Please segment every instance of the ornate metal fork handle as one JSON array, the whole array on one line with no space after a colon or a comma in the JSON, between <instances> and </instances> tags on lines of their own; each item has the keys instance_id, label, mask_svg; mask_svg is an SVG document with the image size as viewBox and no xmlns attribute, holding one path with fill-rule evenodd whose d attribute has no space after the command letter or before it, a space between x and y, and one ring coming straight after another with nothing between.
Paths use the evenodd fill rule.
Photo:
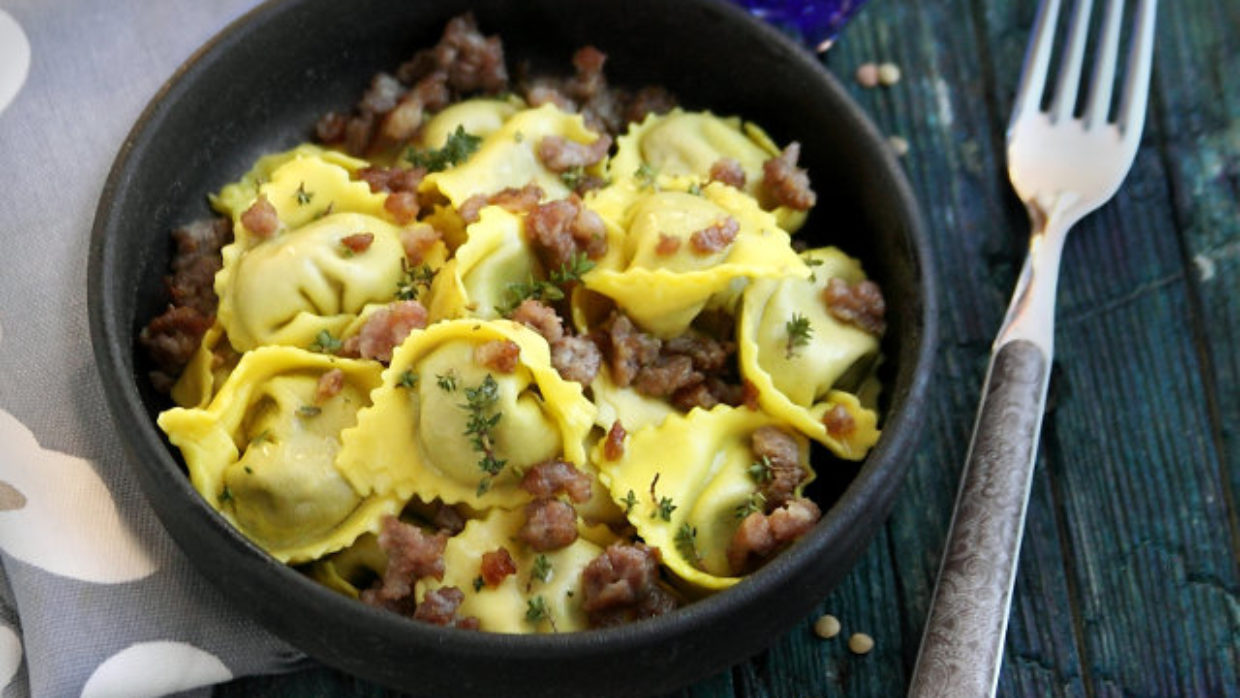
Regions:
<instances>
[{"instance_id":1,"label":"ornate metal fork handle","mask_svg":"<svg viewBox=\"0 0 1240 698\"><path fill-rule=\"evenodd\" d=\"M1081 118L1074 118L1092 0L1077 0L1052 104L1045 112L1040 107L1061 0L1042 0L1008 133L1008 164L1013 185L1026 204L1033 227L1028 254L1002 327L995 341L945 551L909 693L910 698L985 698L995 694L1053 354L1054 307L1062 245L1071 226L1111 197L1130 168L1142 129L1147 98L1156 0L1139 0L1122 99L1114 123L1108 120L1124 0L1108 0L1093 78Z\"/></svg>"}]
</instances>

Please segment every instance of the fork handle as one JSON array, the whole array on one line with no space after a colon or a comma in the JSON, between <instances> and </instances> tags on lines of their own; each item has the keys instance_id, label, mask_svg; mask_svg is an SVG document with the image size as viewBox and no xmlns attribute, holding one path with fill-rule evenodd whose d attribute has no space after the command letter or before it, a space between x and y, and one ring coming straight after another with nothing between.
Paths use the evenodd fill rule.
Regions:
<instances>
[{"instance_id":1,"label":"fork handle","mask_svg":"<svg viewBox=\"0 0 1240 698\"><path fill-rule=\"evenodd\" d=\"M1000 667L1009 610L1045 398L1050 357L1042 347L1027 339L1015 339L999 346L992 356L946 547L910 687L909 698L983 698L994 695Z\"/></svg>"}]
</instances>

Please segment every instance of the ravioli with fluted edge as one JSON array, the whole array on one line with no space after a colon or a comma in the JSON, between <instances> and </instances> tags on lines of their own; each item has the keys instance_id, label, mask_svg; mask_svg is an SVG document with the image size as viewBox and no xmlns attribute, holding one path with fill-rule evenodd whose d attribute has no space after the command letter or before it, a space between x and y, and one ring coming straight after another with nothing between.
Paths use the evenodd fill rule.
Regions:
<instances>
[{"instance_id":1,"label":"ravioli with fluted edge","mask_svg":"<svg viewBox=\"0 0 1240 698\"><path fill-rule=\"evenodd\" d=\"M826 446L839 457L854 461L862 458L878 439L877 414L872 406L863 406L857 397L866 381L872 381L880 349L878 336L833 317L821 297L832 278L854 283L866 278L858 262L833 247L806 251L803 256L813 265L813 276L808 279L757 280L744 291L738 333L739 356L743 371L756 388L760 406ZM835 412L843 427L831 428L823 419ZM790 324L801 324L799 337Z\"/></svg>"},{"instance_id":2,"label":"ravioli with fluted edge","mask_svg":"<svg viewBox=\"0 0 1240 698\"><path fill-rule=\"evenodd\" d=\"M404 501L415 495L426 501L438 498L449 504L463 503L476 509L519 506L529 501L530 495L518 487L523 468L560 456L573 463L585 463L585 442L594 420L595 409L577 384L563 380L551 365L546 340L530 329L513 321L461 319L441 322L414 333L397 349L370 406L359 415L357 427L345 432L339 460L354 487L364 492L395 493ZM478 361L484 347L499 346L510 342L517 353L511 371L503 372Z\"/></svg>"},{"instance_id":3,"label":"ravioli with fluted edge","mask_svg":"<svg viewBox=\"0 0 1240 698\"><path fill-rule=\"evenodd\" d=\"M754 433L764 427L777 426L782 423L761 411L720 406L709 411L697 409L686 415L672 415L656 426L647 427L632 434L622 458L611 462L599 454L600 477L617 503L626 509L628 520L647 544L658 547L669 570L686 584L699 591L715 591L729 587L740 580L728 561L728 548L741 521L751 512L762 510L755 497L761 492L761 476L755 476L751 468L758 459L751 443ZM814 477L809 465L807 442L797 438L797 462L805 472L794 488L797 495Z\"/></svg>"},{"instance_id":4,"label":"ravioli with fluted edge","mask_svg":"<svg viewBox=\"0 0 1240 698\"><path fill-rule=\"evenodd\" d=\"M294 348L273 346L247 351L211 402L203 408L173 408L159 415L159 425L182 452L195 488L243 533L280 560L294 563L315 559L352 543L360 534L377 530L381 517L399 512L402 503L390 497L356 490L336 464L341 432L356 422L358 410L368 404L370 391L379 386L380 368L372 363L338 359ZM319 382L331 371L340 371L340 390L328 398L319 394Z\"/></svg>"},{"instance_id":5,"label":"ravioli with fluted edge","mask_svg":"<svg viewBox=\"0 0 1240 698\"><path fill-rule=\"evenodd\" d=\"M339 593L423 623L504 633L567 632L640 621L735 585L806 536L831 502L814 502L816 475L865 456L879 439L878 379L887 306L859 263L834 247L809 249L793 239L816 201L797 141L779 145L759 126L736 117L682 109L660 88L614 89L602 77L603 53L585 46L573 57L574 75L510 83L498 44L465 16L452 20L441 45L374 79L354 111L326 113L313 127L320 143L263 156L246 173L208 198L219 217L177 230L168 310L152 320L140 337L156 366L153 383L178 403L157 421L181 453L194 487L231 525L271 555ZM841 239L855 231L819 229L820 238Z\"/></svg>"}]
</instances>

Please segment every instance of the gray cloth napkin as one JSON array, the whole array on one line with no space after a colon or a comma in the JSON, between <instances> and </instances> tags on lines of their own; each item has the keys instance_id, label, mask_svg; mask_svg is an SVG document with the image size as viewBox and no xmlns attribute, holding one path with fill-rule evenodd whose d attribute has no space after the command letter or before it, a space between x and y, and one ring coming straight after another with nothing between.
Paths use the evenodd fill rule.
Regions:
<instances>
[{"instance_id":1,"label":"gray cloth napkin","mask_svg":"<svg viewBox=\"0 0 1240 698\"><path fill-rule=\"evenodd\" d=\"M151 696L188 691L242 675L289 670L305 658L233 610L193 569L153 516L135 482L105 407L88 337L85 289L86 263L94 210L112 159L144 105L181 62L213 34L255 4L257 0L0 0L0 293L0 697L47 696Z\"/></svg>"}]
</instances>

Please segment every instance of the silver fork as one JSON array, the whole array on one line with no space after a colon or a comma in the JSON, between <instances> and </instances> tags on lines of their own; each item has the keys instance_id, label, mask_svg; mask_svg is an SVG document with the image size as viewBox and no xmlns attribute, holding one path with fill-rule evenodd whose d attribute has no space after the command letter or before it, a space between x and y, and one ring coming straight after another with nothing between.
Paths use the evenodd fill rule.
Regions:
<instances>
[{"instance_id":1,"label":"silver fork","mask_svg":"<svg viewBox=\"0 0 1240 698\"><path fill-rule=\"evenodd\" d=\"M1050 108L1041 110L1061 0L1042 0L1006 136L1010 181L1029 211L1032 231L1028 253L1004 321L995 341L950 530L908 697L974 698L995 695L1049 375L1053 346L1054 307L1060 258L1067 232L1076 222L1111 198L1131 167L1143 129L1151 68L1156 0L1138 0L1132 20L1134 26L1121 99L1114 119L1109 118L1125 0L1107 1L1090 86L1080 118L1075 116L1093 1L1076 0Z\"/></svg>"}]
</instances>

